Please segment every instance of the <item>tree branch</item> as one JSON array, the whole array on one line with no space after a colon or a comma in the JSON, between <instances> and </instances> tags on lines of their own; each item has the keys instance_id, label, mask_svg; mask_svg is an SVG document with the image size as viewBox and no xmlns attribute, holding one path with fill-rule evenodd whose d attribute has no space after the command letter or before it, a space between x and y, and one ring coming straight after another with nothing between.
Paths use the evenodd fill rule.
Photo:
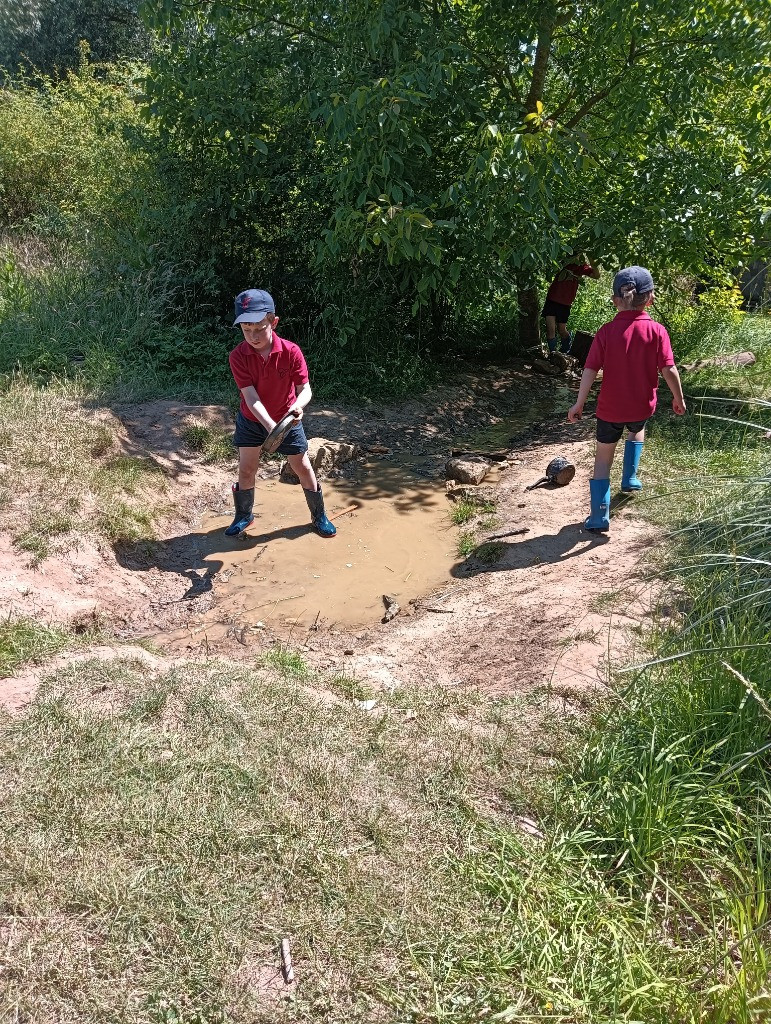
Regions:
<instances>
[{"instance_id":1,"label":"tree branch","mask_svg":"<svg viewBox=\"0 0 771 1024\"><path fill-rule=\"evenodd\" d=\"M542 100L551 47L552 35L555 25L554 21L543 18L540 24L530 88L524 104L526 113L535 113L537 109L537 103Z\"/></svg>"},{"instance_id":2,"label":"tree branch","mask_svg":"<svg viewBox=\"0 0 771 1024\"><path fill-rule=\"evenodd\" d=\"M629 69L633 64L637 55L635 39L631 37L629 51L625 62L618 74L602 89L586 100L573 117L568 120L563 126L564 130L569 130L576 126L589 112L595 106L609 95L624 79Z\"/></svg>"}]
</instances>

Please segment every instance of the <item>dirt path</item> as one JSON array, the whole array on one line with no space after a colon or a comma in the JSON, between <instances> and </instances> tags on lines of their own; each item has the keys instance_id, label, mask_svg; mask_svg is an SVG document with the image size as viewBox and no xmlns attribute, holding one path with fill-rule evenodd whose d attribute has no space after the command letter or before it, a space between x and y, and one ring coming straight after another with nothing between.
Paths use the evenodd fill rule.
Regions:
<instances>
[{"instance_id":1,"label":"dirt path","mask_svg":"<svg viewBox=\"0 0 771 1024\"><path fill-rule=\"evenodd\" d=\"M316 630L301 621L288 639L316 666L378 687L430 682L527 695L546 685L569 701L607 678L608 661L635 642L634 628L652 609L638 569L653 539L629 504L615 512L610 537L598 537L583 530L592 457L591 420L574 429L563 421L571 393L564 384L533 377L520 365L465 376L433 393L430 401L410 401L393 408L330 406L314 410L305 417L308 435L356 443L392 463L407 460L424 493L421 505L444 503L444 462L453 447L482 446L507 449L510 457L497 482L499 500L495 523L477 537L501 545L494 564L455 555L442 564L431 554L432 569L394 620L382 624L372 604L362 608L361 622L341 626L323 620ZM234 465L206 465L182 440L190 424L226 427L230 417L223 407L156 402L99 413L111 421L125 453L152 458L165 474L170 513L157 542L113 547L85 539L75 548L32 569L4 536L0 543L7 570L0 587L0 611L5 615L30 615L46 621L101 621L123 642L150 635L174 657L219 655L251 659L286 634L268 622L253 630L226 609L229 570L211 557L222 526L204 529L201 525L227 510ZM576 463L577 475L569 487L525 490L558 453ZM19 706L34 690L38 673L31 670L0 683L0 701ZM328 543L312 536L302 542L335 545L340 553L355 528L342 519L337 539ZM356 489L361 463L344 471L349 494ZM261 470L263 491L277 478L277 462ZM295 527L281 531L292 544L309 532ZM410 540L397 534L388 543L395 551ZM195 624L216 622L223 628L199 630ZM375 595L383 588L379 579L372 584Z\"/></svg>"}]
</instances>

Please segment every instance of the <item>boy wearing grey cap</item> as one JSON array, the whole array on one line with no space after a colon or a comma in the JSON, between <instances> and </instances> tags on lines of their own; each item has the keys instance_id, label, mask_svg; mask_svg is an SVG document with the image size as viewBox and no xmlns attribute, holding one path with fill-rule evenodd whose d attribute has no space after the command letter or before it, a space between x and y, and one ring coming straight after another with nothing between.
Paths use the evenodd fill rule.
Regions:
<instances>
[{"instance_id":1,"label":"boy wearing grey cap","mask_svg":"<svg viewBox=\"0 0 771 1024\"><path fill-rule=\"evenodd\" d=\"M240 325L244 340L229 354L230 369L242 396L236 420L234 442L239 451L239 481L233 485L235 518L224 534L237 537L253 522L254 488L263 442L280 420L291 414L298 420L289 430L276 450L286 456L290 465L302 484L314 527L322 537L334 537L336 529L326 516L322 492L307 454L308 446L301 422L304 408L312 398L306 361L299 347L292 342L279 337L274 330L278 322L272 296L262 289L248 289L236 296L234 328Z\"/></svg>"},{"instance_id":2,"label":"boy wearing grey cap","mask_svg":"<svg viewBox=\"0 0 771 1024\"><path fill-rule=\"evenodd\" d=\"M586 530L607 532L609 528L610 472L617 444L625 427L628 431L624 454L621 491L632 493L643 489L637 474L642 452L646 424L656 408L659 371L673 394L672 408L676 414L683 415L686 410L679 374L675 366L669 336L665 328L650 317L646 309L654 302L654 282L647 268L632 266L619 271L614 278L612 300L618 311L614 319L599 329L587 357L576 402L568 412L568 419L572 424L581 418L584 404L599 370L604 371L597 404L597 443L593 478L590 482L591 513L585 523Z\"/></svg>"}]
</instances>

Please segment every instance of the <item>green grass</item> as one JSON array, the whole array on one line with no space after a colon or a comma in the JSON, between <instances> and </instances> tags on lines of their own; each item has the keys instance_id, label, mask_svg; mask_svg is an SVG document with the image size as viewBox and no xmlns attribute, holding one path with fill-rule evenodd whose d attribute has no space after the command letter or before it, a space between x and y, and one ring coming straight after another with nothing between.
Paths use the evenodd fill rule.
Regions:
<instances>
[{"instance_id":1,"label":"green grass","mask_svg":"<svg viewBox=\"0 0 771 1024\"><path fill-rule=\"evenodd\" d=\"M449 513L450 519L455 526L462 526L483 515L490 515L496 511L496 503L492 501L483 501L471 499L461 499L454 504Z\"/></svg>"},{"instance_id":2,"label":"green grass","mask_svg":"<svg viewBox=\"0 0 771 1024\"><path fill-rule=\"evenodd\" d=\"M10 617L0 622L0 678L7 677L26 664L31 663L40 663L67 649L86 646L99 638L99 630L95 624L81 631L57 624L45 624L29 617Z\"/></svg>"},{"instance_id":3,"label":"green grass","mask_svg":"<svg viewBox=\"0 0 771 1024\"><path fill-rule=\"evenodd\" d=\"M468 557L473 553L477 545L476 532L472 530L461 531L457 541L457 552L460 557Z\"/></svg>"},{"instance_id":4,"label":"green grass","mask_svg":"<svg viewBox=\"0 0 771 1024\"><path fill-rule=\"evenodd\" d=\"M500 560L505 550L505 544L498 542L487 542L480 545L474 551L474 557L483 564L490 565Z\"/></svg>"},{"instance_id":5,"label":"green grass","mask_svg":"<svg viewBox=\"0 0 771 1024\"><path fill-rule=\"evenodd\" d=\"M236 456L236 450L233 445L232 434L221 429L198 424L193 424L183 434L183 439L192 450L201 453L205 463L232 462Z\"/></svg>"},{"instance_id":6,"label":"green grass","mask_svg":"<svg viewBox=\"0 0 771 1024\"><path fill-rule=\"evenodd\" d=\"M309 668L307 663L298 652L287 647L282 644L278 644L267 651L261 658L261 665L275 670L283 677L287 679L303 680L309 677Z\"/></svg>"},{"instance_id":7,"label":"green grass","mask_svg":"<svg viewBox=\"0 0 771 1024\"><path fill-rule=\"evenodd\" d=\"M471 932L485 913L472 876L456 870L469 849L482 853L488 840L480 824L501 799L523 798L508 752L524 750L531 721L514 702L435 690L400 694L418 713L410 719L383 693L378 715L331 697L323 679L319 693L268 668L256 671L214 661L150 675L141 663L90 661L52 675L25 714L0 722L0 883L3 893L3 961L3 1004L12 1019L151 1022L362 1021L401 1019L417 977L417 952ZM278 976L278 944L290 937L298 986L288 1003Z\"/></svg>"}]
</instances>

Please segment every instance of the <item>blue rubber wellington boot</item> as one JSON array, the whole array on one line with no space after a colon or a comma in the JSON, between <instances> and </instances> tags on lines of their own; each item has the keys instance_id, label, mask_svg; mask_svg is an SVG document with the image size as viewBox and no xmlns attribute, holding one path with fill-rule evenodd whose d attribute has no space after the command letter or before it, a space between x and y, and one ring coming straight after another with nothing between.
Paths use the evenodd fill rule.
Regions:
<instances>
[{"instance_id":1,"label":"blue rubber wellington boot","mask_svg":"<svg viewBox=\"0 0 771 1024\"><path fill-rule=\"evenodd\" d=\"M642 490L643 486L637 475L639 465L644 442L627 440L625 444L623 463L622 480L621 488L623 492L633 492Z\"/></svg>"},{"instance_id":2,"label":"blue rubber wellington boot","mask_svg":"<svg viewBox=\"0 0 771 1024\"><path fill-rule=\"evenodd\" d=\"M572 335L569 331L565 339L561 339L560 351L566 354L570 353L572 346Z\"/></svg>"},{"instance_id":3,"label":"blue rubber wellington boot","mask_svg":"<svg viewBox=\"0 0 771 1024\"><path fill-rule=\"evenodd\" d=\"M610 484L610 479L590 479L591 514L584 523L585 529L594 531L607 532L609 528Z\"/></svg>"},{"instance_id":4,"label":"blue rubber wellington boot","mask_svg":"<svg viewBox=\"0 0 771 1024\"><path fill-rule=\"evenodd\" d=\"M253 521L254 488L240 490L238 482L232 485L235 510L235 517L231 525L224 531L226 536L236 536L243 532Z\"/></svg>"},{"instance_id":5,"label":"blue rubber wellington boot","mask_svg":"<svg viewBox=\"0 0 771 1024\"><path fill-rule=\"evenodd\" d=\"M308 506L311 513L312 521L313 526L320 536L327 538L336 536L336 528L326 516L322 492L320 486L318 490L314 491L303 488Z\"/></svg>"},{"instance_id":6,"label":"blue rubber wellington boot","mask_svg":"<svg viewBox=\"0 0 771 1024\"><path fill-rule=\"evenodd\" d=\"M547 343L548 353L556 352L557 348L557 342L556 337L552 339L547 339Z\"/></svg>"}]
</instances>

